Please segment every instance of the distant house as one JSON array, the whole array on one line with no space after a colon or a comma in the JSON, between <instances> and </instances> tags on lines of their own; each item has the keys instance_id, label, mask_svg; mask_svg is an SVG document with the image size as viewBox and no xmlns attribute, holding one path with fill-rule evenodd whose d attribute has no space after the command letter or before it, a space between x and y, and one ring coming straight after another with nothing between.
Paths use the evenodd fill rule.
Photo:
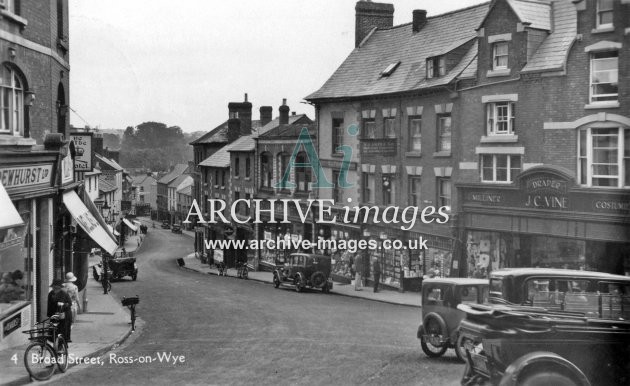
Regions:
<instances>
[{"instance_id":1,"label":"distant house","mask_svg":"<svg viewBox=\"0 0 630 386\"><path fill-rule=\"evenodd\" d=\"M99 198L103 200L110 208L110 220L113 221L122 211L123 185L123 174L124 170L115 160L104 157L101 154L95 153L96 167L100 169L101 173L99 176Z\"/></svg>"},{"instance_id":2,"label":"distant house","mask_svg":"<svg viewBox=\"0 0 630 386\"><path fill-rule=\"evenodd\" d=\"M140 175L133 178L132 184L136 191L134 203L135 207L147 207L151 210L157 210L157 180L151 175ZM137 215L138 211L136 211Z\"/></svg>"},{"instance_id":3,"label":"distant house","mask_svg":"<svg viewBox=\"0 0 630 386\"><path fill-rule=\"evenodd\" d=\"M174 191L171 195L169 200L169 191L168 187L170 183L186 172L188 168L188 164L176 164L172 170L158 180L157 187L157 220L165 220L172 221L170 210L173 206L169 206L169 203L174 203Z\"/></svg>"},{"instance_id":4,"label":"distant house","mask_svg":"<svg viewBox=\"0 0 630 386\"><path fill-rule=\"evenodd\" d=\"M178 199L178 191L185 189L193 185L193 177L187 174L182 174L168 184L167 191L168 208L173 217L172 220L174 222L180 222L184 220L181 217Z\"/></svg>"}]
</instances>

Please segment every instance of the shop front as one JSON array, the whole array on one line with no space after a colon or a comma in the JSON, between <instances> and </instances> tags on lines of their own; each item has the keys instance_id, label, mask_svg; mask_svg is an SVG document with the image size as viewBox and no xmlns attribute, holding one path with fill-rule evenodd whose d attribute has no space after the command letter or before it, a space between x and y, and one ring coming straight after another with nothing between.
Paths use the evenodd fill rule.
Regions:
<instances>
[{"instance_id":1,"label":"shop front","mask_svg":"<svg viewBox=\"0 0 630 386\"><path fill-rule=\"evenodd\" d=\"M617 189L586 188L575 185L573 176L565 170L551 167L534 167L520 174L512 185L491 187L485 186L462 186L465 258L461 263L467 277L487 277L492 270L508 267L546 267L588 270L630 275L630 243L628 239L630 232L630 192Z\"/></svg>"},{"instance_id":2,"label":"shop front","mask_svg":"<svg viewBox=\"0 0 630 386\"><path fill-rule=\"evenodd\" d=\"M330 256L332 268L331 276L333 280L337 282L350 284L355 275L354 262L356 256L360 251L356 248L356 244L361 238L361 226L356 224L347 224L342 221L345 212L345 208L341 207L330 207L330 212L324 211L321 223L315 222L315 232L317 236L315 241L320 248L314 252ZM354 218L354 212L353 210L348 213L348 218Z\"/></svg>"}]
</instances>

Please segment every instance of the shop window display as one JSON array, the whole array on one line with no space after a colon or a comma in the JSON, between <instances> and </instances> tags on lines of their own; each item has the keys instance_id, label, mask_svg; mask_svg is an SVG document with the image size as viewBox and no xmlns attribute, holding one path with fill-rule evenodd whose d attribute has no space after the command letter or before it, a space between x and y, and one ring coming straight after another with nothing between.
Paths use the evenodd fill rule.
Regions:
<instances>
[{"instance_id":1,"label":"shop window display","mask_svg":"<svg viewBox=\"0 0 630 386\"><path fill-rule=\"evenodd\" d=\"M11 312L21 305L31 300L32 296L32 276L30 260L31 257L27 246L29 236L30 216L28 212L23 212L18 204L18 210L21 214L25 225L12 228L0 229L0 317L5 314Z\"/></svg>"}]
</instances>

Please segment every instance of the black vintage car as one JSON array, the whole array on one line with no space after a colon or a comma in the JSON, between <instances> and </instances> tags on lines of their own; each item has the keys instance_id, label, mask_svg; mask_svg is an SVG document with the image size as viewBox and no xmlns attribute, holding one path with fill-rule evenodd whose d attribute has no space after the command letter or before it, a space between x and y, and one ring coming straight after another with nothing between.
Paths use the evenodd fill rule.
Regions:
<instances>
[{"instance_id":1,"label":"black vintage car","mask_svg":"<svg viewBox=\"0 0 630 386\"><path fill-rule=\"evenodd\" d=\"M103 265L106 261L108 269L108 278L116 280L121 279L127 276L131 277L134 282L137 278L138 270L135 257L131 256L131 253L125 253L117 252L113 257L105 253L105 255L102 261L92 266L93 270L93 278L98 281L102 278L103 271L104 273Z\"/></svg>"},{"instance_id":2,"label":"black vintage car","mask_svg":"<svg viewBox=\"0 0 630 386\"><path fill-rule=\"evenodd\" d=\"M170 224L168 220L164 220L161 225L161 228L164 229L169 229L171 228Z\"/></svg>"},{"instance_id":3,"label":"black vintage car","mask_svg":"<svg viewBox=\"0 0 630 386\"><path fill-rule=\"evenodd\" d=\"M181 225L177 224L174 224L172 227L171 232L177 234L182 234L182 230Z\"/></svg>"},{"instance_id":4,"label":"black vintage car","mask_svg":"<svg viewBox=\"0 0 630 386\"><path fill-rule=\"evenodd\" d=\"M321 289L324 293L328 293L333 287L333 283L330 277L331 267L331 259L329 256L303 253L294 253L288 257L284 266L278 268L273 271L273 281L276 288L282 285L289 285L294 287L297 292L302 292L306 287Z\"/></svg>"},{"instance_id":5,"label":"black vintage car","mask_svg":"<svg viewBox=\"0 0 630 386\"><path fill-rule=\"evenodd\" d=\"M458 306L468 314L459 326L467 353L467 369L461 384L537 385L541 384L566 385L630 385L630 277L597 272L539 268L499 269L490 275L490 302L495 304Z\"/></svg>"}]
</instances>

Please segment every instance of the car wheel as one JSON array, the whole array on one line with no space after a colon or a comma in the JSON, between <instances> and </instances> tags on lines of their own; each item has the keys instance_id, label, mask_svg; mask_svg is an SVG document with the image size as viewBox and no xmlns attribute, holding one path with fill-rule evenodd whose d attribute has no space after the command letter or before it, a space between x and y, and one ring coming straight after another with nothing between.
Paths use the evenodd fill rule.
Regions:
<instances>
[{"instance_id":1,"label":"car wheel","mask_svg":"<svg viewBox=\"0 0 630 386\"><path fill-rule=\"evenodd\" d=\"M467 356L466 351L466 347L465 346L467 341L470 341L470 339L465 337L465 336L460 334L457 339L455 347L455 352L457 356L458 359L463 362L466 362L466 358Z\"/></svg>"},{"instance_id":2,"label":"car wheel","mask_svg":"<svg viewBox=\"0 0 630 386\"><path fill-rule=\"evenodd\" d=\"M329 286L328 282L326 282L322 287L322 292L327 294L330 293Z\"/></svg>"},{"instance_id":3,"label":"car wheel","mask_svg":"<svg viewBox=\"0 0 630 386\"><path fill-rule=\"evenodd\" d=\"M440 357L447 351L448 347L446 344L439 345L435 345L431 343L426 341L424 334L421 338L421 347L423 351L427 356L432 357ZM444 336L444 332L443 332L439 322L434 318L427 318L426 320L425 335L437 335Z\"/></svg>"},{"instance_id":4,"label":"car wheel","mask_svg":"<svg viewBox=\"0 0 630 386\"><path fill-rule=\"evenodd\" d=\"M274 274L273 279L273 283L275 288L278 288L280 285L280 281L277 274Z\"/></svg>"},{"instance_id":5,"label":"car wheel","mask_svg":"<svg viewBox=\"0 0 630 386\"><path fill-rule=\"evenodd\" d=\"M524 377L525 378L521 380L517 383L522 386L576 386L576 383L569 377L565 375L554 370L544 370L540 371L537 371Z\"/></svg>"},{"instance_id":6,"label":"car wheel","mask_svg":"<svg viewBox=\"0 0 630 386\"><path fill-rule=\"evenodd\" d=\"M294 280L295 288L296 292L302 292L304 288L304 285L300 277L296 277Z\"/></svg>"}]
</instances>

